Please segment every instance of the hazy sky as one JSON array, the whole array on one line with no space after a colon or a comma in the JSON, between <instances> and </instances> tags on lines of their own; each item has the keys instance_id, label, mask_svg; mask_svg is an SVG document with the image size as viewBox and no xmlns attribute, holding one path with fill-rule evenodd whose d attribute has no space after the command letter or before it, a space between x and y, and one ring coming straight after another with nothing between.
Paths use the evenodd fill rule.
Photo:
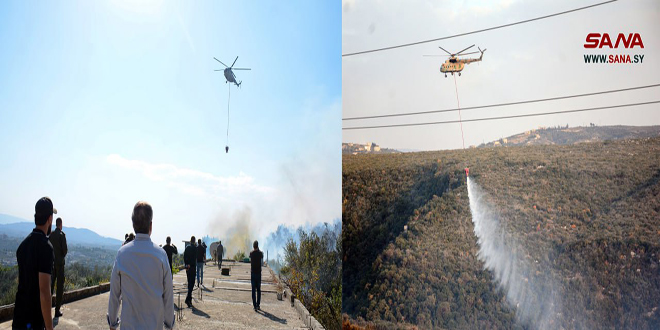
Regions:
<instances>
[{"instance_id":1,"label":"hazy sky","mask_svg":"<svg viewBox=\"0 0 660 330\"><path fill-rule=\"evenodd\" d=\"M404 48L342 58L343 117L348 117L457 108L454 79L439 72L440 65L446 58L421 56L425 54L445 54L438 46L455 53L473 44L487 50L482 61L468 65L456 80L461 107L528 100L654 84L660 82L660 3L656 0L622 0L610 4L516 26ZM433 1L413 0L402 2L375 0L343 0L342 44L343 54L452 35L520 21L598 3L600 0L560 1ZM549 116L467 123L463 125L466 146L488 142L541 126L571 125L660 125L660 104L645 106ZM375 142L384 147L423 150L450 149L461 148L461 134L459 123L428 126L343 131L342 142ZM660 100L660 87L652 89L518 106L480 109L460 112L463 119L563 110ZM620 33L640 33L645 48L587 49L583 47L587 33L607 33L614 38ZM457 112L428 115L366 120L343 121L343 127L435 121L459 120ZM583 54L644 54L643 64L585 64Z\"/></svg>"},{"instance_id":2,"label":"hazy sky","mask_svg":"<svg viewBox=\"0 0 660 330\"><path fill-rule=\"evenodd\" d=\"M258 2L212 2L130 1L43 3L38 5L17 1L5 3L0 11L0 182L0 212L32 220L35 202L42 196L50 196L67 226L89 228L101 234L119 239L132 230L130 217L134 204L141 199L150 202L155 210L153 239L160 243L170 234L175 242L207 234L221 237L239 221L248 221L256 236L264 237L279 224L297 225L330 221L341 216L341 157L340 152L341 82L341 8L339 3L297 1L265 4ZM229 65L239 55L236 67L252 67L252 71L236 71L243 84L240 90L232 86L229 140L230 152L225 154L228 87L214 56Z\"/></svg>"}]
</instances>

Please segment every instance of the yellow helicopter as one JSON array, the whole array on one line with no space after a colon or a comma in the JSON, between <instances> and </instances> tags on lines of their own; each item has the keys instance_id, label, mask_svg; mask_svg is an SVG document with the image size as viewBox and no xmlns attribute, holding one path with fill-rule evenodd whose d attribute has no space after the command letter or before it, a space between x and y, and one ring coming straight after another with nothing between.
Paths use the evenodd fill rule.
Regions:
<instances>
[{"instance_id":1,"label":"yellow helicopter","mask_svg":"<svg viewBox=\"0 0 660 330\"><path fill-rule=\"evenodd\" d=\"M462 54L465 51L475 46L473 45L457 53L451 53L440 47L438 47L450 55L422 55L425 56L447 56L451 57L443 63L440 68L440 72L444 73L446 78L449 71L453 76L456 71L460 77L462 69L464 69L465 65L474 62L482 61L483 53L487 50L485 49L482 51L478 46L479 52L474 52ZM462 55L476 54L481 52L481 56L477 59L460 59L455 56L463 54Z\"/></svg>"}]
</instances>

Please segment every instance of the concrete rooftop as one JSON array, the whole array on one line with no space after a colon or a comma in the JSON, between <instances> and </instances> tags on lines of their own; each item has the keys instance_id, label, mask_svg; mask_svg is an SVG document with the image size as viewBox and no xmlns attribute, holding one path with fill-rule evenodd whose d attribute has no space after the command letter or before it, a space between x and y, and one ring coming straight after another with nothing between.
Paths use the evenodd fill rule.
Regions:
<instances>
[{"instance_id":1,"label":"concrete rooftop","mask_svg":"<svg viewBox=\"0 0 660 330\"><path fill-rule=\"evenodd\" d=\"M276 295L276 286L267 268L262 269L262 284L261 311L257 312L253 310L251 298L250 269L250 264L224 261L222 266L231 267L230 276L222 276L219 269L209 261L204 269L204 279L201 300L199 288L195 288L193 295L193 308L187 308L184 303L185 297L187 292L185 270L174 275L174 293L175 313L179 305L179 292L183 316L183 320L177 320L174 328L185 329L307 329L296 310L286 300L278 301ZM55 328L59 330L76 329L108 329L106 318L108 302L108 292L62 305L63 316L54 320ZM11 320L0 324L0 330L11 329Z\"/></svg>"}]
</instances>

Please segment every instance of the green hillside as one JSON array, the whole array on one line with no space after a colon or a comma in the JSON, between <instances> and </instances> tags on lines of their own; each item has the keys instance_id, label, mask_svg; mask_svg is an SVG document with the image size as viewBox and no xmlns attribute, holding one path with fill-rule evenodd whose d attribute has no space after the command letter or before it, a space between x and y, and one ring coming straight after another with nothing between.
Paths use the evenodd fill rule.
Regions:
<instances>
[{"instance_id":1,"label":"green hillside","mask_svg":"<svg viewBox=\"0 0 660 330\"><path fill-rule=\"evenodd\" d=\"M343 156L343 311L353 324L392 328L463 328L502 329L535 327L516 322L516 307L510 307L505 294L477 257L478 245L473 231L463 167L469 166L471 177L488 195L490 206L499 214L502 227L510 238L520 243L519 257L532 267L529 275L538 280L548 279L557 283L561 303L550 327L616 329L621 328L660 329L660 173L660 137L635 140L621 140L562 146L547 145L413 153L408 154Z\"/></svg>"}]
</instances>

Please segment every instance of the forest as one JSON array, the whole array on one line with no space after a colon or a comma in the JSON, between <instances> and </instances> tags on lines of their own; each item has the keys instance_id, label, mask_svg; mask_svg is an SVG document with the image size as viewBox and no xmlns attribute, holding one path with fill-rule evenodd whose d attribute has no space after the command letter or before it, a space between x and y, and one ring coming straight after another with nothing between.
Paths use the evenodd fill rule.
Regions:
<instances>
[{"instance_id":1,"label":"forest","mask_svg":"<svg viewBox=\"0 0 660 330\"><path fill-rule=\"evenodd\" d=\"M326 223L322 230L306 230L301 227L297 230L297 236L289 238L284 248L284 253L280 276L284 283L290 288L292 293L326 329L341 329L342 288L341 235L339 223L335 226L330 226Z\"/></svg>"},{"instance_id":2,"label":"forest","mask_svg":"<svg viewBox=\"0 0 660 330\"><path fill-rule=\"evenodd\" d=\"M477 256L478 247L470 212L464 168L470 167L470 177L489 195L488 202L498 213L503 230L520 245L520 257L534 267L528 276L554 280L562 300L550 327L570 329L656 329L660 328L660 270L660 137L564 145L542 145L380 155L343 155L343 257L343 329L392 329L471 328L488 329L535 328L534 324L522 324L516 320L516 306L508 302L505 294Z\"/></svg>"},{"instance_id":3,"label":"forest","mask_svg":"<svg viewBox=\"0 0 660 330\"><path fill-rule=\"evenodd\" d=\"M100 284L100 283L109 282L110 276L112 269L112 265L101 266L97 265L93 266L89 266L82 263L74 263L70 265L66 265L65 272L65 277L64 292L68 291ZM15 302L18 283L18 266L0 266L0 306L11 304Z\"/></svg>"},{"instance_id":4,"label":"forest","mask_svg":"<svg viewBox=\"0 0 660 330\"><path fill-rule=\"evenodd\" d=\"M115 257L117 252L107 248L78 245L70 245L66 259L65 278L64 290L67 291L100 284L109 280ZM2 262L0 266L0 306L14 303L18 282L18 268L16 264L16 249L23 239L0 235L0 259Z\"/></svg>"}]
</instances>

